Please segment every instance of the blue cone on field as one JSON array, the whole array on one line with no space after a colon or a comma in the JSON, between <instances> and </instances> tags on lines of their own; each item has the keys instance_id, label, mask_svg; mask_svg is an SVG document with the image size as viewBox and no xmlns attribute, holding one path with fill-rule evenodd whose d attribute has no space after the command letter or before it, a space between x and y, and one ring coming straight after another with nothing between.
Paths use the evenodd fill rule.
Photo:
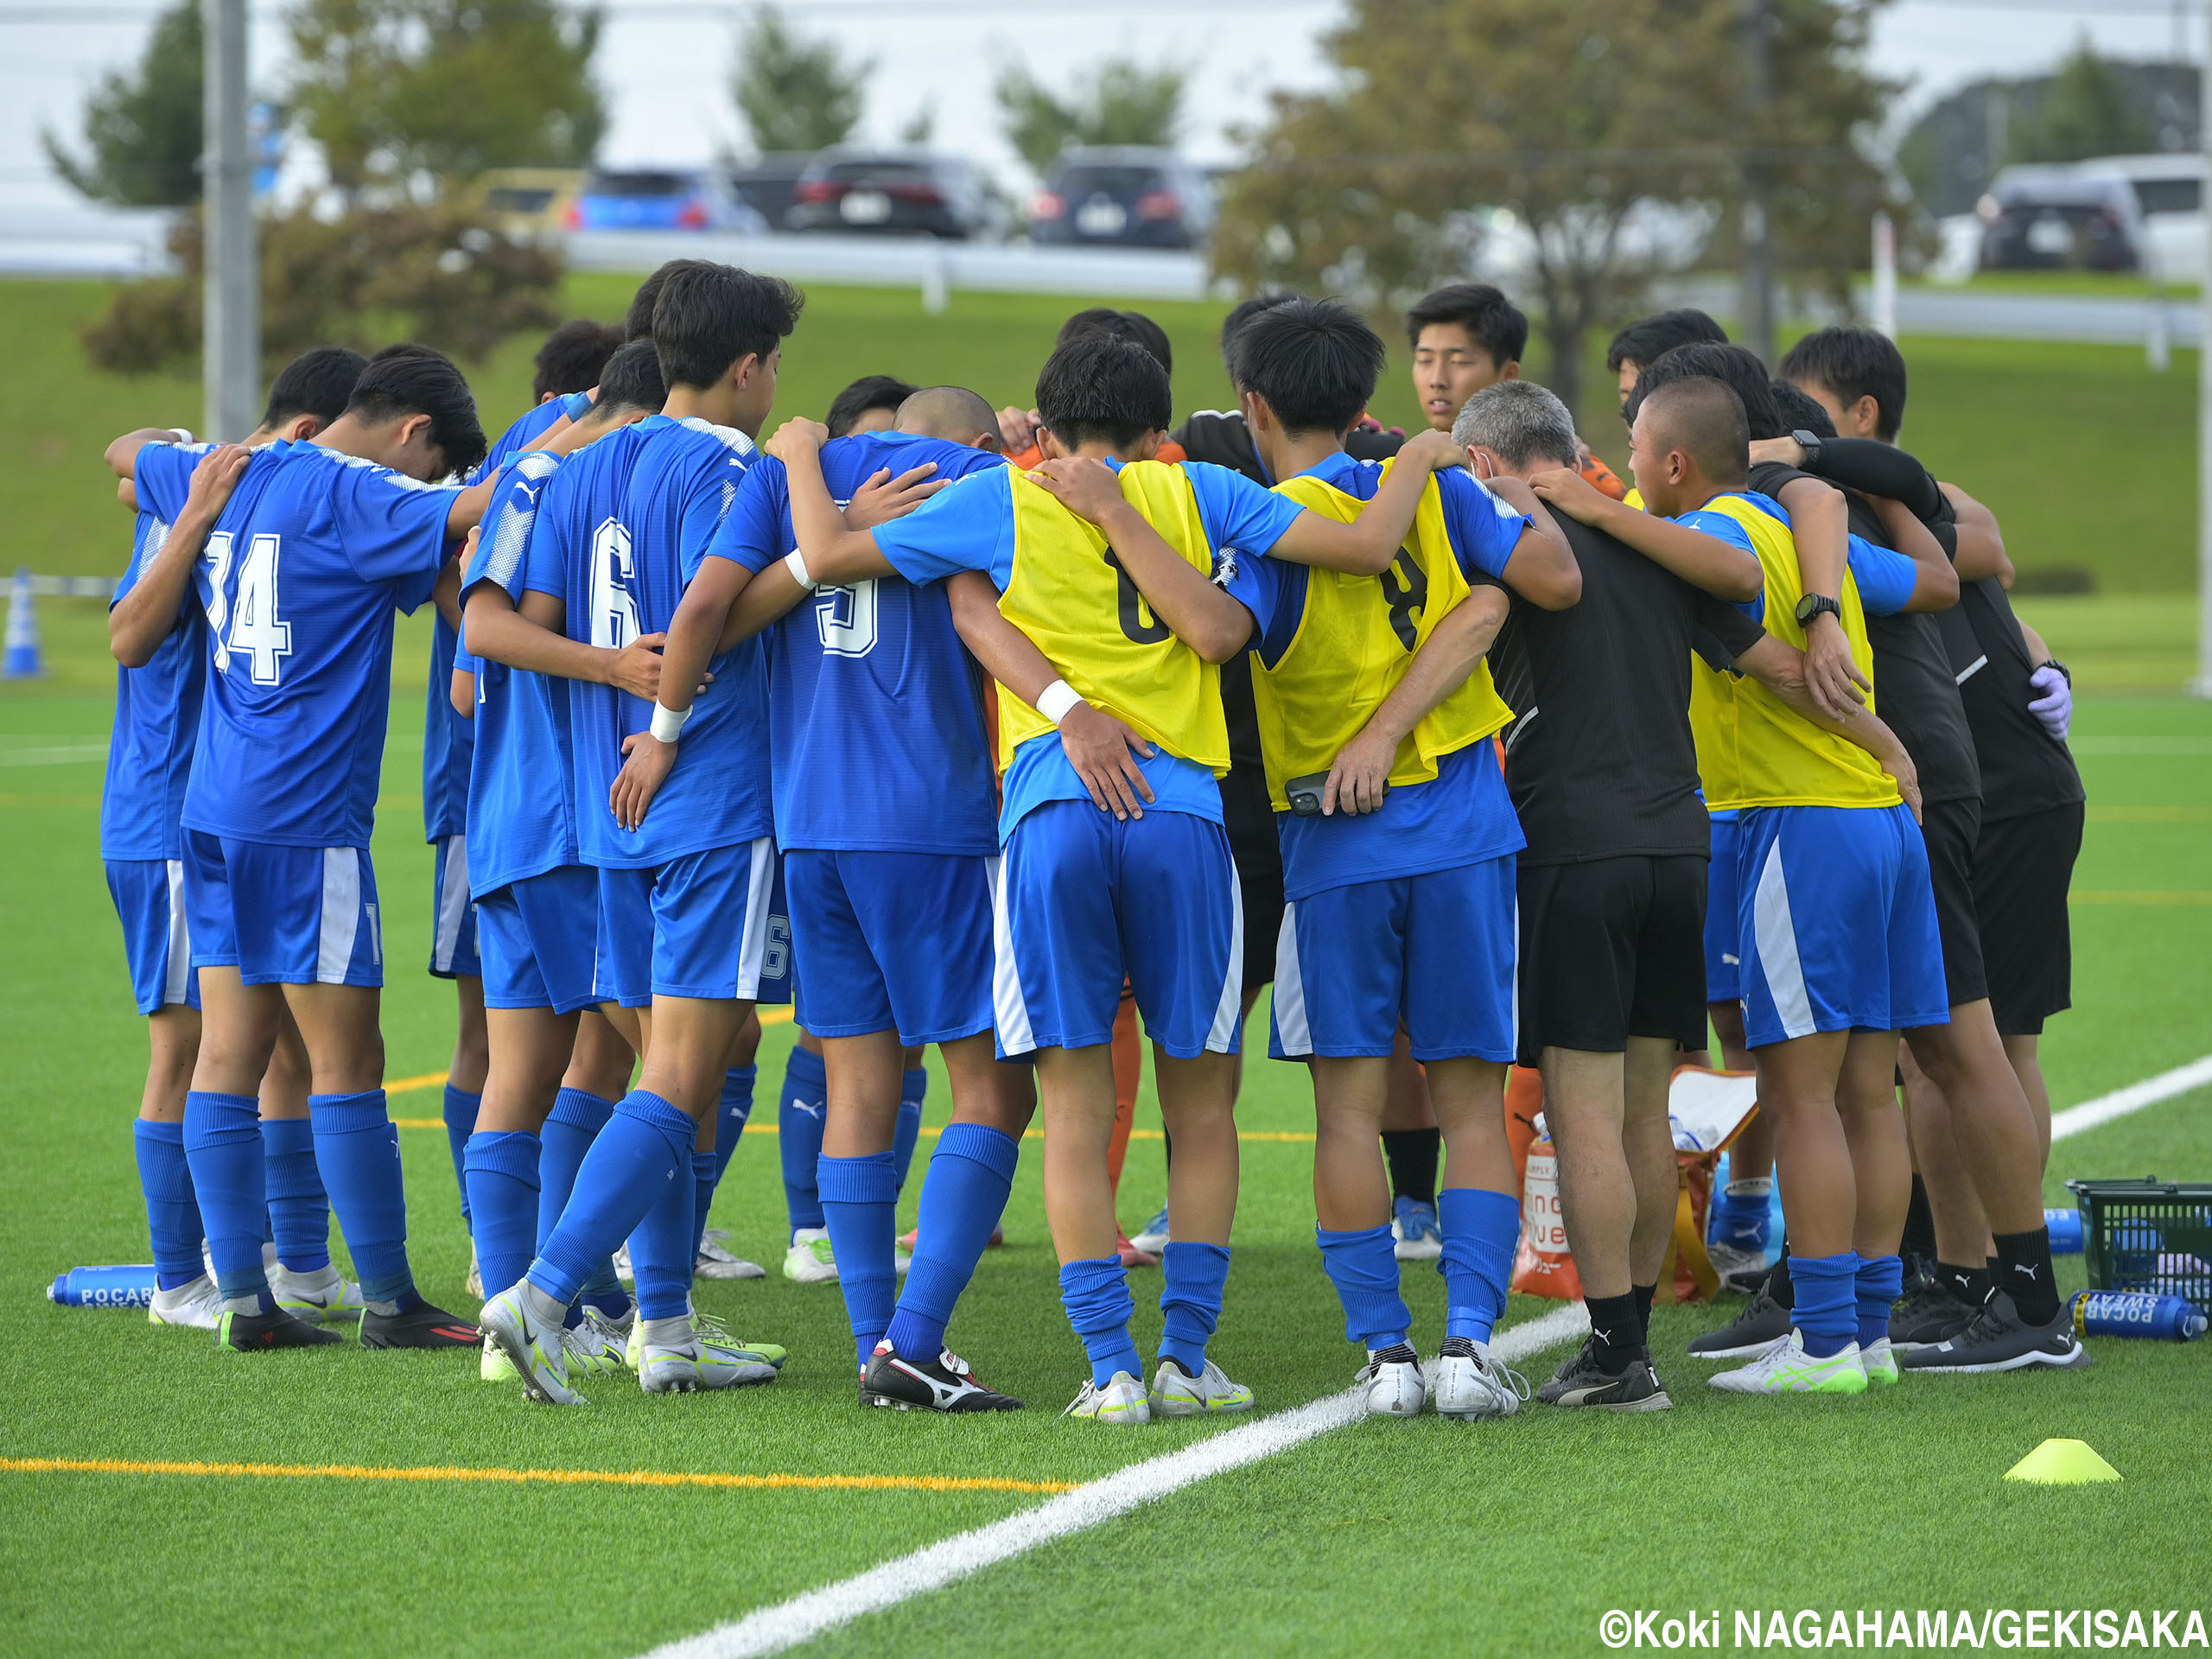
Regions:
<instances>
[{"instance_id":1,"label":"blue cone on field","mask_svg":"<svg viewBox=\"0 0 2212 1659\"><path fill-rule=\"evenodd\" d=\"M0 665L0 677L10 679L38 677L43 671L35 611L32 575L28 566L19 566L12 581L5 637L4 664Z\"/></svg>"}]
</instances>

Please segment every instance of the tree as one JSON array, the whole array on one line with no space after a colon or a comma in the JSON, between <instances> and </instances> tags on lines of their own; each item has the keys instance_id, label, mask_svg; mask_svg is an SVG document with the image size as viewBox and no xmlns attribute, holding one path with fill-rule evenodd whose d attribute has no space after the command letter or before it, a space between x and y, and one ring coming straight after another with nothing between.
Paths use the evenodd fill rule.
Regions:
<instances>
[{"instance_id":1,"label":"tree","mask_svg":"<svg viewBox=\"0 0 2212 1659\"><path fill-rule=\"evenodd\" d=\"M1058 97L1016 64L1001 71L995 90L1003 117L1003 130L1012 146L1040 174L1070 144L1164 146L1173 144L1182 124L1187 72L1170 66L1148 71L1132 60L1110 60L1090 79L1089 92Z\"/></svg>"},{"instance_id":2,"label":"tree","mask_svg":"<svg viewBox=\"0 0 2212 1659\"><path fill-rule=\"evenodd\" d=\"M372 187L404 187L423 174L443 185L500 165L588 166L607 125L604 105L589 73L601 22L597 10L572 10L556 0L298 0L286 16L295 57L302 67L292 87L292 105L326 156L333 182L353 200Z\"/></svg>"},{"instance_id":3,"label":"tree","mask_svg":"<svg viewBox=\"0 0 2212 1659\"><path fill-rule=\"evenodd\" d=\"M2085 32L2052 79L2035 119L2024 135L2022 160L2068 162L2095 156L2133 153L2150 149L2155 140L2152 118L2131 95L2131 90L2116 64L2098 56Z\"/></svg>"},{"instance_id":4,"label":"tree","mask_svg":"<svg viewBox=\"0 0 2212 1659\"><path fill-rule=\"evenodd\" d=\"M863 105L862 83L874 67L872 60L848 65L833 41L805 39L788 29L776 12L764 9L754 13L741 38L732 79L732 95L758 150L810 152L844 143L859 123Z\"/></svg>"},{"instance_id":5,"label":"tree","mask_svg":"<svg viewBox=\"0 0 2212 1659\"><path fill-rule=\"evenodd\" d=\"M68 183L87 197L126 206L178 206L197 201L201 194L203 36L197 0L182 0L157 18L143 55L133 74L109 73L87 102L82 124L90 160L73 156L50 131L41 130L41 143L52 165Z\"/></svg>"}]
</instances>

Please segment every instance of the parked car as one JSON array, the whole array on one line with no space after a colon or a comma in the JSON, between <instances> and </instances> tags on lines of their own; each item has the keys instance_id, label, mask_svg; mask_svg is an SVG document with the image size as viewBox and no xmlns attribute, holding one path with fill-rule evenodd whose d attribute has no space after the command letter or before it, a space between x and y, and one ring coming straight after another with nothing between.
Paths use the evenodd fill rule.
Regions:
<instances>
[{"instance_id":1,"label":"parked car","mask_svg":"<svg viewBox=\"0 0 2212 1659\"><path fill-rule=\"evenodd\" d=\"M566 227L576 230L709 230L760 234L768 228L763 215L734 195L722 173L712 168L639 169L601 169L594 173L568 211Z\"/></svg>"},{"instance_id":2,"label":"parked car","mask_svg":"<svg viewBox=\"0 0 2212 1659\"><path fill-rule=\"evenodd\" d=\"M2133 187L2120 175L2088 175L2072 167L2023 167L2001 169L1977 207L1983 227L1980 264L1983 270L2077 269L2132 272L2141 269L2144 257L2142 218Z\"/></svg>"},{"instance_id":3,"label":"parked car","mask_svg":"<svg viewBox=\"0 0 2212 1659\"><path fill-rule=\"evenodd\" d=\"M531 238L561 226L589 175L582 169L545 168L508 168L488 170L478 177L472 187L473 200L487 224L511 237Z\"/></svg>"},{"instance_id":4,"label":"parked car","mask_svg":"<svg viewBox=\"0 0 2212 1659\"><path fill-rule=\"evenodd\" d=\"M2202 198L2208 164L2202 153L2190 151L2094 158L2077 164L2080 174L2124 177L2133 188L2143 227L2145 274L2164 282L2195 282L2205 273L2207 256L2207 225Z\"/></svg>"},{"instance_id":5,"label":"parked car","mask_svg":"<svg viewBox=\"0 0 2212 1659\"><path fill-rule=\"evenodd\" d=\"M771 229L781 229L795 199L794 192L814 152L766 152L752 162L731 166L725 175L733 194L760 213Z\"/></svg>"},{"instance_id":6,"label":"parked car","mask_svg":"<svg viewBox=\"0 0 2212 1659\"><path fill-rule=\"evenodd\" d=\"M1171 149L1145 147L1102 147L1065 149L1047 171L1045 184L1028 204L1031 239L1040 244L1096 244L1188 249L1204 245L1214 219L1214 194L1209 176Z\"/></svg>"},{"instance_id":7,"label":"parked car","mask_svg":"<svg viewBox=\"0 0 2212 1659\"><path fill-rule=\"evenodd\" d=\"M963 157L918 150L873 152L849 149L823 150L807 166L794 187L794 200L783 226L790 231L920 234L955 239L990 236L1002 232L1001 213L976 168Z\"/></svg>"}]
</instances>

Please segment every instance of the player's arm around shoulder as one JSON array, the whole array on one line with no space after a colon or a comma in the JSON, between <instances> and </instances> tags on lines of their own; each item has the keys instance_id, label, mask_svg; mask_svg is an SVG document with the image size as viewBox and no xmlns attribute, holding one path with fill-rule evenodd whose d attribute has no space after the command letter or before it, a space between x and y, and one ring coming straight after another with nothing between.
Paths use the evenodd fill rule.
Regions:
<instances>
[{"instance_id":1,"label":"player's arm around shoulder","mask_svg":"<svg viewBox=\"0 0 2212 1659\"><path fill-rule=\"evenodd\" d=\"M1958 603L1961 581L1939 541L1924 523L1901 501L1888 497L1866 497L1897 553L1911 560L1915 569L1912 593L1904 609L1910 613L1944 611Z\"/></svg>"},{"instance_id":2,"label":"player's arm around shoulder","mask_svg":"<svg viewBox=\"0 0 2212 1659\"><path fill-rule=\"evenodd\" d=\"M1361 815L1380 808L1400 747L1424 718L1466 683L1495 640L1510 610L1506 589L1486 582L1476 586L1438 622L1408 663L1406 672L1362 728L1336 756L1322 792L1322 812Z\"/></svg>"},{"instance_id":3,"label":"player's arm around shoulder","mask_svg":"<svg viewBox=\"0 0 2212 1659\"><path fill-rule=\"evenodd\" d=\"M1424 495L1436 473L1464 463L1464 453L1444 434L1426 431L1408 441L1390 462L1376 492L1351 522L1341 521L1309 509L1300 513L1267 551L1270 556L1358 575L1378 575L1388 569L1412 530Z\"/></svg>"},{"instance_id":4,"label":"player's arm around shoulder","mask_svg":"<svg viewBox=\"0 0 2212 1659\"><path fill-rule=\"evenodd\" d=\"M782 463L786 474L797 552L808 585L842 583L898 574L880 550L871 531L852 530L830 495L822 470L820 451L829 436L826 426L802 418L786 421L768 443L765 452Z\"/></svg>"},{"instance_id":5,"label":"player's arm around shoulder","mask_svg":"<svg viewBox=\"0 0 2212 1659\"><path fill-rule=\"evenodd\" d=\"M1580 602L1584 578L1579 561L1562 528L1552 518L1529 483L1504 474L1484 481L1465 476L1524 517L1526 523L1503 563L1502 579L1513 592L1542 609L1560 612ZM1603 499L1608 499L1574 474L1580 486Z\"/></svg>"},{"instance_id":6,"label":"player's arm around shoulder","mask_svg":"<svg viewBox=\"0 0 2212 1659\"><path fill-rule=\"evenodd\" d=\"M251 454L241 446L221 446L202 457L194 467L186 503L158 553L108 612L111 654L125 668L141 667L149 661L175 625L207 536L250 461Z\"/></svg>"},{"instance_id":7,"label":"player's arm around shoulder","mask_svg":"<svg viewBox=\"0 0 2212 1659\"><path fill-rule=\"evenodd\" d=\"M1755 551L1681 522L1651 514L1604 494L1573 469L1561 467L1535 474L1527 486L1547 507L1605 533L1697 588L1731 603L1750 603L1764 591L1764 575Z\"/></svg>"},{"instance_id":8,"label":"player's arm around shoulder","mask_svg":"<svg viewBox=\"0 0 2212 1659\"><path fill-rule=\"evenodd\" d=\"M1767 634L1736 656L1736 667L1756 679L1787 707L1819 729L1838 735L1866 751L1897 784L1900 793L1917 820L1922 815L1922 799L1916 766L1892 729L1870 709L1854 703L1846 718L1836 718L1812 693L1806 653L1770 634Z\"/></svg>"}]
</instances>

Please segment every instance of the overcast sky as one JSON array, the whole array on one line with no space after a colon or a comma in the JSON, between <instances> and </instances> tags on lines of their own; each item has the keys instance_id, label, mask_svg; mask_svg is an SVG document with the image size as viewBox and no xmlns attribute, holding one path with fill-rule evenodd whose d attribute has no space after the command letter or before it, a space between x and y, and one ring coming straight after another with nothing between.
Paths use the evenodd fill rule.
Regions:
<instances>
[{"instance_id":1,"label":"overcast sky","mask_svg":"<svg viewBox=\"0 0 2212 1659\"><path fill-rule=\"evenodd\" d=\"M887 141L920 108L934 109L938 144L979 157L1017 187L1027 178L1000 134L990 89L997 66L1018 60L1052 86L1071 86L1085 66L1117 54L1191 68L1187 149L1209 160L1233 156L1232 130L1262 116L1268 88L1317 85L1327 76L1316 37L1344 11L1340 0L1172 0L1167 5L1057 0L808 0L782 8L799 28L835 37L851 54L874 60L862 136ZM1896 0L1878 21L1874 60L1879 72L1910 82L1913 107L1978 75L2031 73L2051 66L2083 31L2107 54L2164 58L2175 48L2177 9L2170 0ZM738 8L720 9L699 0L602 0L607 21L597 66L613 112L606 161L680 162L702 160L741 137L728 87ZM49 173L36 139L42 125L76 137L83 99L105 71L132 64L142 50L156 7L143 0L0 0L0 208L48 206L75 200ZM282 86L286 44L273 0L254 0L253 73L257 87ZM2185 48L2193 59L2203 52L2202 0L2190 0Z\"/></svg>"}]
</instances>

